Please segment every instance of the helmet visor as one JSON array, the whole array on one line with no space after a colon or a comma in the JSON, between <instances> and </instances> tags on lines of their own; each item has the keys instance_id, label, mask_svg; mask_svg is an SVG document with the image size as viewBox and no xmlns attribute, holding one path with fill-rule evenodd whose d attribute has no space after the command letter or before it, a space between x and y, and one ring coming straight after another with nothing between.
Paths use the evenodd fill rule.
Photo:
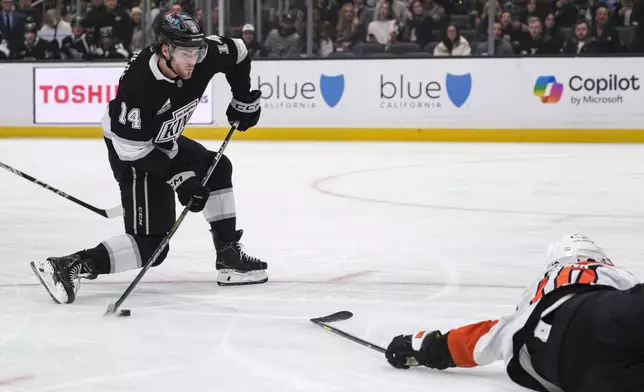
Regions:
<instances>
[{"instance_id":1,"label":"helmet visor","mask_svg":"<svg viewBox=\"0 0 644 392\"><path fill-rule=\"evenodd\" d=\"M201 63L205 57L207 53L207 46L204 41L200 46L188 47L169 45L169 54L177 61L183 64L192 64Z\"/></svg>"}]
</instances>

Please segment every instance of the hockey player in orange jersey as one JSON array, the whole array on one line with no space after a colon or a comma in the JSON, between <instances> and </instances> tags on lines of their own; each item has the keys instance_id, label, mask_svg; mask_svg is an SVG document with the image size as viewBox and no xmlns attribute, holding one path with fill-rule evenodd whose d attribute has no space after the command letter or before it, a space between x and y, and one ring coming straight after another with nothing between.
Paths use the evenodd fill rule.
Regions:
<instances>
[{"instance_id":1,"label":"hockey player in orange jersey","mask_svg":"<svg viewBox=\"0 0 644 392\"><path fill-rule=\"evenodd\" d=\"M489 320L453 329L444 334L439 331L421 331L411 335L401 335L394 338L387 349L386 356L389 363L397 368L421 365L441 370L454 367L469 368L503 360L509 377L516 383L528 389L545 392L644 392L644 286L631 273L615 266L601 247L583 235L565 235L560 242L551 244L548 250L548 269L522 294L515 313L496 320Z\"/></svg>"}]
</instances>

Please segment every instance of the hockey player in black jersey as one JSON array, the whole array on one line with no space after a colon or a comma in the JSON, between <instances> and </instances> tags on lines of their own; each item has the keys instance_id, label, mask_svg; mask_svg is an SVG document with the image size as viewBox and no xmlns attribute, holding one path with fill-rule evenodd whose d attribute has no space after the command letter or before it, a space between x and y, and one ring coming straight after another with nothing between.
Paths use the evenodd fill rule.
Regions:
<instances>
[{"instance_id":1,"label":"hockey player in black jersey","mask_svg":"<svg viewBox=\"0 0 644 392\"><path fill-rule=\"evenodd\" d=\"M94 55L96 59L105 59L126 60L130 58L130 54L123 44L117 41L113 33L113 26L104 26L99 31L100 35L99 44L94 51Z\"/></svg>"},{"instance_id":2,"label":"hockey player in black jersey","mask_svg":"<svg viewBox=\"0 0 644 392\"><path fill-rule=\"evenodd\" d=\"M29 23L25 25L24 40L19 46L13 54L13 57L18 59L35 60L40 60L51 59L54 55L54 49L52 45L49 41L39 38L37 26L33 23Z\"/></svg>"},{"instance_id":3,"label":"hockey player in black jersey","mask_svg":"<svg viewBox=\"0 0 644 392\"><path fill-rule=\"evenodd\" d=\"M82 18L77 16L72 19L71 23L72 31L72 35L65 37L62 42L60 53L63 60L67 60L71 59L76 60L93 60L93 48L89 39L85 33Z\"/></svg>"},{"instance_id":4,"label":"hockey player in black jersey","mask_svg":"<svg viewBox=\"0 0 644 392\"><path fill-rule=\"evenodd\" d=\"M250 59L243 41L219 36L205 37L197 21L185 13L165 16L159 40L153 45L134 55L122 74L116 98L110 102L102 121L102 127L112 171L119 185L124 213L125 233L103 241L95 247L60 257L53 257L31 265L54 301L61 303L73 303L82 277L92 279L100 275L142 268L175 221L175 192L184 207L192 199L191 212L202 212L209 225L216 251L217 282L221 285L232 285L262 283L267 282L266 263L245 253L239 241L243 231L236 229L236 214L232 183L232 163L224 155L204 188L199 182L216 154L181 134L197 106L209 82L216 73L224 72L234 96L226 112L230 122L239 122L238 130L243 131L256 125L261 111L259 102L261 94L258 90L250 91ZM160 264L169 252L167 247L153 266Z\"/></svg>"}]
</instances>

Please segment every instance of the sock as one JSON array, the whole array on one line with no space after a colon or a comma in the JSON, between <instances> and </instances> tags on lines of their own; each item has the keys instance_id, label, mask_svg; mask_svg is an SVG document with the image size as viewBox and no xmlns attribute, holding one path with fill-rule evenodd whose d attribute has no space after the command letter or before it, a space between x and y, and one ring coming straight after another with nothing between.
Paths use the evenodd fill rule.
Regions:
<instances>
[{"instance_id":1,"label":"sock","mask_svg":"<svg viewBox=\"0 0 644 392\"><path fill-rule=\"evenodd\" d=\"M223 242L232 242L236 241L236 217L226 219L213 222L210 223L211 229L217 236L218 241Z\"/></svg>"}]
</instances>

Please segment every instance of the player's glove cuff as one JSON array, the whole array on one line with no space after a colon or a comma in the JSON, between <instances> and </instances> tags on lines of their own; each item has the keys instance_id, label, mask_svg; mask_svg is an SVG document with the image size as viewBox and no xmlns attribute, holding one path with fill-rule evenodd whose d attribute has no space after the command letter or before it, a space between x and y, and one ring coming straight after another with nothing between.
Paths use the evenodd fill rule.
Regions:
<instances>
[{"instance_id":1,"label":"player's glove cuff","mask_svg":"<svg viewBox=\"0 0 644 392\"><path fill-rule=\"evenodd\" d=\"M449 351L448 340L448 334L443 335L440 331L437 330L433 331L420 331L413 336L411 344L413 349L419 353L416 356L419 363L431 368L442 370L456 366Z\"/></svg>"},{"instance_id":2,"label":"player's glove cuff","mask_svg":"<svg viewBox=\"0 0 644 392\"><path fill-rule=\"evenodd\" d=\"M258 123L261 112L261 105L260 101L261 97L261 90L253 90L248 95L243 97L235 96L231 101L226 112L228 120L231 125L236 122L240 124L236 127L240 131L244 131L254 126Z\"/></svg>"},{"instance_id":3,"label":"player's glove cuff","mask_svg":"<svg viewBox=\"0 0 644 392\"><path fill-rule=\"evenodd\" d=\"M192 171L185 171L187 172L182 172L175 175L169 180L167 182L173 189L176 193L178 187L180 186L186 181L190 178L194 177L197 175Z\"/></svg>"}]
</instances>

